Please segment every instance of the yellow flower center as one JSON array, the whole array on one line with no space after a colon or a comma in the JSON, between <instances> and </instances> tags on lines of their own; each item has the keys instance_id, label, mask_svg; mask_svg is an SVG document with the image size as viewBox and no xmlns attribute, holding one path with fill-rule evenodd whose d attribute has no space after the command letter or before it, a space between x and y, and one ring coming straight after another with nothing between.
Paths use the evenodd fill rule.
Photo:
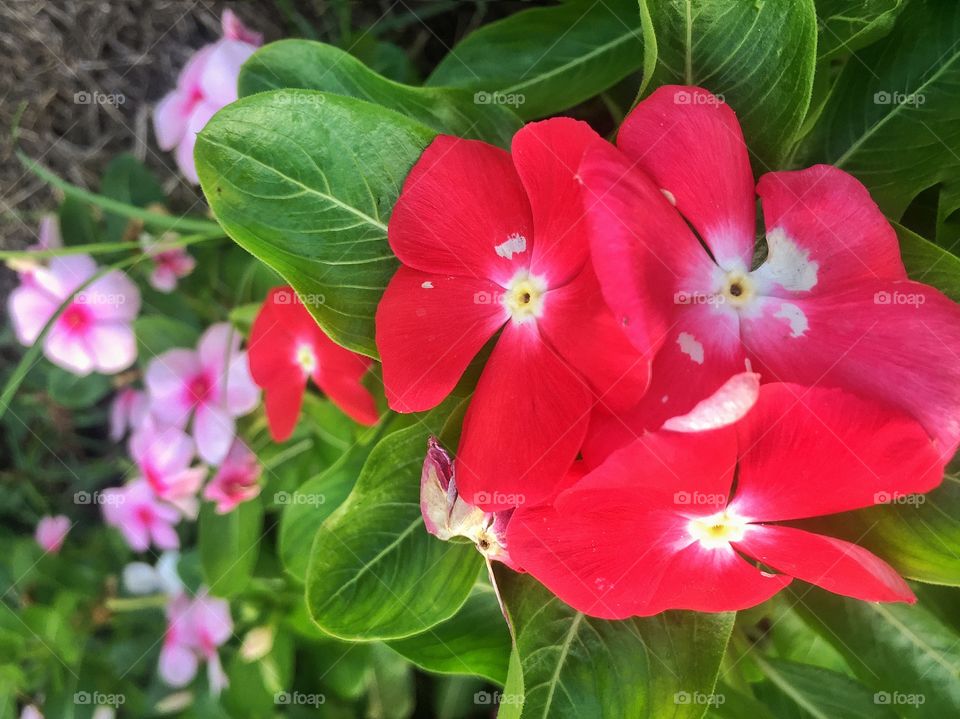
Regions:
<instances>
[{"instance_id":1,"label":"yellow flower center","mask_svg":"<svg viewBox=\"0 0 960 719\"><path fill-rule=\"evenodd\" d=\"M688 531L693 538L700 542L701 546L707 549L715 549L727 547L732 542L740 541L744 538L748 524L747 520L727 510L710 516L691 519L688 526Z\"/></svg>"},{"instance_id":2,"label":"yellow flower center","mask_svg":"<svg viewBox=\"0 0 960 719\"><path fill-rule=\"evenodd\" d=\"M519 324L541 316L543 309L544 295L547 289L546 284L543 279L529 274L525 269L515 275L509 284L504 295L504 303L513 320Z\"/></svg>"},{"instance_id":3,"label":"yellow flower center","mask_svg":"<svg viewBox=\"0 0 960 719\"><path fill-rule=\"evenodd\" d=\"M312 347L308 345L302 345L297 348L296 355L296 362L303 370L305 374L312 374L315 370L318 364L316 355Z\"/></svg>"},{"instance_id":4,"label":"yellow flower center","mask_svg":"<svg viewBox=\"0 0 960 719\"><path fill-rule=\"evenodd\" d=\"M724 279L722 288L722 292L725 302L735 307L741 307L749 303L755 294L755 289L752 281L748 274L740 272L729 272Z\"/></svg>"}]
</instances>

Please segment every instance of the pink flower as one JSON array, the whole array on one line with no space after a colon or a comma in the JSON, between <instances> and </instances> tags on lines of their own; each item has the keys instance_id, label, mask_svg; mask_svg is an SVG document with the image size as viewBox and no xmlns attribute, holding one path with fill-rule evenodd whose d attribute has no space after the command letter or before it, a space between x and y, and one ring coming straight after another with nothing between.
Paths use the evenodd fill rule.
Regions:
<instances>
[{"instance_id":1,"label":"pink flower","mask_svg":"<svg viewBox=\"0 0 960 719\"><path fill-rule=\"evenodd\" d=\"M48 267L36 267L11 294L8 307L17 338L24 346L30 346L37 340L44 326L64 300L73 295L73 300L56 321L44 340L43 349L45 356L53 363L80 376L96 371L111 375L127 368L136 360L137 348L131 323L139 311L141 294L133 283L123 272L113 271L97 280L84 290L77 292L78 288L98 271L96 263L87 255L53 257Z\"/></svg>"},{"instance_id":2,"label":"pink flower","mask_svg":"<svg viewBox=\"0 0 960 719\"><path fill-rule=\"evenodd\" d=\"M129 388L120 391L115 397L111 405L109 418L110 426L109 436L113 441L118 442L122 439L128 430L135 430L149 414L149 402L145 392Z\"/></svg>"},{"instance_id":3,"label":"pink flower","mask_svg":"<svg viewBox=\"0 0 960 719\"><path fill-rule=\"evenodd\" d=\"M33 245L27 248L30 251L44 251L62 247L62 240L59 227L59 221L57 216L53 214L48 214L41 219L38 231L38 241ZM32 259L16 259L8 261L8 266L19 273L23 283L28 282L34 270L44 265L46 260Z\"/></svg>"},{"instance_id":4,"label":"pink flower","mask_svg":"<svg viewBox=\"0 0 960 719\"><path fill-rule=\"evenodd\" d=\"M145 252L153 260L153 269L149 277L149 283L156 290L166 293L172 292L177 286L178 279L188 275L195 269L196 261L183 247L172 244L177 235L170 232L155 240L146 234L140 239Z\"/></svg>"},{"instance_id":5,"label":"pink flower","mask_svg":"<svg viewBox=\"0 0 960 719\"><path fill-rule=\"evenodd\" d=\"M107 489L103 493L103 515L106 523L119 529L130 547L137 552L146 551L151 543L159 549L178 549L179 539L174 527L180 520L180 514L177 509L158 500L146 480L137 479L120 488Z\"/></svg>"},{"instance_id":6,"label":"pink flower","mask_svg":"<svg viewBox=\"0 0 960 719\"><path fill-rule=\"evenodd\" d=\"M239 351L241 336L227 323L211 325L201 337L196 350L182 349L169 350L151 361L145 375L153 412L161 421L183 428L193 415L193 434L200 457L211 464L219 464L227 454L235 435L235 418L251 411L258 403L260 393L250 376L246 352Z\"/></svg>"},{"instance_id":7,"label":"pink flower","mask_svg":"<svg viewBox=\"0 0 960 719\"><path fill-rule=\"evenodd\" d=\"M176 160L181 171L188 180L195 184L199 182L193 158L196 135L219 109L237 99L237 81L241 66L262 42L262 36L247 29L232 12L226 11L222 17L223 38L198 50L180 73L176 88L161 99L155 110L154 126L158 144L164 151L176 148Z\"/></svg>"},{"instance_id":8,"label":"pink flower","mask_svg":"<svg viewBox=\"0 0 960 719\"><path fill-rule=\"evenodd\" d=\"M45 516L38 522L35 533L35 538L38 544L45 552L55 554L59 552L71 527L70 519L63 515Z\"/></svg>"},{"instance_id":9,"label":"pink flower","mask_svg":"<svg viewBox=\"0 0 960 719\"><path fill-rule=\"evenodd\" d=\"M196 517L198 506L196 497L208 471L203 466L191 467L195 452L194 441L178 427L157 427L153 421L147 421L132 437L130 443L131 456L137 464L141 474L157 497L174 505L187 517Z\"/></svg>"},{"instance_id":10,"label":"pink flower","mask_svg":"<svg viewBox=\"0 0 960 719\"><path fill-rule=\"evenodd\" d=\"M185 686L195 677L200 660L207 662L209 683L212 691L216 694L228 683L220 662L217 648L228 640L234 631L227 600L210 598L203 589L193 600L182 594L171 601L167 608L168 625L160 655L159 668L160 677L168 684L177 687Z\"/></svg>"},{"instance_id":11,"label":"pink flower","mask_svg":"<svg viewBox=\"0 0 960 719\"><path fill-rule=\"evenodd\" d=\"M259 481L262 469L256 457L242 441L236 439L216 474L204 489L203 498L216 502L216 511L220 514L228 513L241 503L253 499L261 492Z\"/></svg>"}]
</instances>

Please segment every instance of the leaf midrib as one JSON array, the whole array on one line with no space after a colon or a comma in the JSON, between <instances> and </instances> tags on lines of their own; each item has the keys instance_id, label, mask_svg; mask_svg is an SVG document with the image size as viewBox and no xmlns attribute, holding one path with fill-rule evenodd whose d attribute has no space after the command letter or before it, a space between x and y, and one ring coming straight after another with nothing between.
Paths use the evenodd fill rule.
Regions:
<instances>
[{"instance_id":1,"label":"leaf midrib","mask_svg":"<svg viewBox=\"0 0 960 719\"><path fill-rule=\"evenodd\" d=\"M570 625L563 643L553 675L549 684L549 689L543 709L542 717L547 718L551 707L556 687L559 681L560 674L573 641L579 629L579 626L585 615L578 611Z\"/></svg>"}]
</instances>

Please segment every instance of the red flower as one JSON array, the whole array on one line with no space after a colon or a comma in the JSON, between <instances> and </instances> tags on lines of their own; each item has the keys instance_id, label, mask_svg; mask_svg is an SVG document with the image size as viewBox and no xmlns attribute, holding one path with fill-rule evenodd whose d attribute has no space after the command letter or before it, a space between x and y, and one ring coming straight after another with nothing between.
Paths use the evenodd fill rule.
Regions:
<instances>
[{"instance_id":1,"label":"red flower","mask_svg":"<svg viewBox=\"0 0 960 719\"><path fill-rule=\"evenodd\" d=\"M649 392L632 413L610 420L596 419L597 433L622 445L643 429L657 429L664 419L683 413L749 363L765 380L838 387L881 400L914 416L936 440L939 452L950 457L960 442L960 362L954 348L960 345L960 308L935 289L907 279L895 232L857 179L833 167L820 165L799 171L767 173L757 185L766 227L766 257L754 268L756 200L747 150L734 111L704 89L663 86L634 109L619 131L618 150L604 142L592 145L580 170L587 192L593 261L606 299L638 349L655 355Z\"/></svg>"},{"instance_id":2,"label":"red flower","mask_svg":"<svg viewBox=\"0 0 960 719\"><path fill-rule=\"evenodd\" d=\"M663 431L647 434L617 452L556 499L552 506L517 509L506 532L512 559L572 606L593 616L615 619L656 614L669 608L708 611L736 610L757 605L797 578L837 593L869 601L915 601L907 585L888 564L857 545L783 524L795 520L848 511L935 488L942 476L943 462L922 426L903 414L836 389L812 389L790 384L763 384L756 405L738 424L700 434Z\"/></svg>"},{"instance_id":3,"label":"red flower","mask_svg":"<svg viewBox=\"0 0 960 719\"><path fill-rule=\"evenodd\" d=\"M375 424L378 416L373 397L360 381L372 363L369 359L339 346L327 337L290 287L279 287L271 290L253 324L248 350L250 368L253 379L264 391L266 409L271 435L277 441L283 441L291 435L298 417L308 377L312 377L321 390L342 410L355 421L365 425Z\"/></svg>"},{"instance_id":4,"label":"red flower","mask_svg":"<svg viewBox=\"0 0 960 719\"><path fill-rule=\"evenodd\" d=\"M428 147L407 178L389 223L389 243L402 264L387 288L376 313L376 335L389 407L404 413L431 409L450 393L475 355L499 332L467 412L456 460L461 495L487 512L546 497L573 462L581 446L594 396L621 409L637 402L646 384L650 367L631 346L603 303L588 257L580 184L575 174L586 146L599 138L585 123L560 118L527 125L513 137L512 154L483 143L440 136Z\"/></svg>"}]
</instances>

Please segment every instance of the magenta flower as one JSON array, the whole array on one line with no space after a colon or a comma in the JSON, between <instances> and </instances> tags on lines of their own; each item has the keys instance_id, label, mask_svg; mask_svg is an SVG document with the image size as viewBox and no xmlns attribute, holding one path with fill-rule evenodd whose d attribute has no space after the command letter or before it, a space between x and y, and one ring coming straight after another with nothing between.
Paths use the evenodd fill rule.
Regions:
<instances>
[{"instance_id":1,"label":"magenta flower","mask_svg":"<svg viewBox=\"0 0 960 719\"><path fill-rule=\"evenodd\" d=\"M241 503L253 499L261 492L259 481L262 469L256 457L242 441L236 439L216 474L203 490L203 498L216 503L216 512L220 514L228 513Z\"/></svg>"},{"instance_id":2,"label":"magenta flower","mask_svg":"<svg viewBox=\"0 0 960 719\"><path fill-rule=\"evenodd\" d=\"M161 99L154 112L154 127L159 147L164 150L176 150L175 156L180 170L192 184L199 183L193 157L193 151L197 134L218 110L237 99L237 81L242 64L262 42L262 36L247 29L232 12L226 11L222 17L223 38L198 50L180 73L176 88Z\"/></svg>"},{"instance_id":3,"label":"magenta flower","mask_svg":"<svg viewBox=\"0 0 960 719\"><path fill-rule=\"evenodd\" d=\"M219 323L209 327L200 339L196 350L182 349L169 350L150 362L146 374L146 383L151 400L151 408L154 415L163 422L182 428L193 415L193 434L200 458L216 466L224 459L235 436L235 418L250 412L258 403L259 391L250 376L246 352L239 351L241 337L228 323Z\"/></svg>"},{"instance_id":4,"label":"magenta flower","mask_svg":"<svg viewBox=\"0 0 960 719\"><path fill-rule=\"evenodd\" d=\"M157 427L154 422L149 420L131 437L130 452L140 471L140 476L146 481L157 497L177 507L185 516L196 517L198 509L197 495L208 471L202 466L191 467L195 453L194 441L178 427Z\"/></svg>"},{"instance_id":5,"label":"magenta flower","mask_svg":"<svg viewBox=\"0 0 960 719\"><path fill-rule=\"evenodd\" d=\"M38 544L45 552L55 554L59 552L71 527L70 519L63 515L45 516L38 523L35 532L35 538Z\"/></svg>"},{"instance_id":6,"label":"magenta flower","mask_svg":"<svg viewBox=\"0 0 960 719\"><path fill-rule=\"evenodd\" d=\"M217 695L228 683L220 661L217 648L228 640L234 631L228 601L209 597L204 589L192 600L182 594L172 600L167 608L168 625L160 655L159 666L160 677L168 684L177 687L185 686L194 678L201 660L207 662L209 684L212 691Z\"/></svg>"},{"instance_id":7,"label":"magenta flower","mask_svg":"<svg viewBox=\"0 0 960 719\"><path fill-rule=\"evenodd\" d=\"M120 488L107 489L103 493L103 513L106 524L119 528L130 548L139 552L146 551L151 543L159 549L179 549L179 539L174 527L180 521L180 514L177 509L159 500L145 479L137 479Z\"/></svg>"},{"instance_id":8,"label":"magenta flower","mask_svg":"<svg viewBox=\"0 0 960 719\"><path fill-rule=\"evenodd\" d=\"M44 340L43 349L45 356L53 363L80 376L95 371L111 375L127 368L136 360L137 348L131 323L139 311L141 295L133 282L121 271L112 271L78 293L78 288L98 271L96 263L87 255L54 257L47 267L35 267L11 294L8 307L17 338L25 347L34 344L46 324L65 300L73 295L73 301L58 318Z\"/></svg>"},{"instance_id":9,"label":"magenta flower","mask_svg":"<svg viewBox=\"0 0 960 719\"><path fill-rule=\"evenodd\" d=\"M178 280L190 274L196 266L196 261L183 247L172 244L177 235L171 233L166 233L157 240L146 234L140 239L145 252L151 259L153 263L153 268L149 277L149 283L155 289L164 293L170 293L176 288Z\"/></svg>"},{"instance_id":10,"label":"magenta flower","mask_svg":"<svg viewBox=\"0 0 960 719\"><path fill-rule=\"evenodd\" d=\"M127 388L120 391L115 397L111 405L109 419L109 435L112 441L119 442L124 437L128 430L135 430L145 420L149 413L149 401L144 391Z\"/></svg>"}]
</instances>

